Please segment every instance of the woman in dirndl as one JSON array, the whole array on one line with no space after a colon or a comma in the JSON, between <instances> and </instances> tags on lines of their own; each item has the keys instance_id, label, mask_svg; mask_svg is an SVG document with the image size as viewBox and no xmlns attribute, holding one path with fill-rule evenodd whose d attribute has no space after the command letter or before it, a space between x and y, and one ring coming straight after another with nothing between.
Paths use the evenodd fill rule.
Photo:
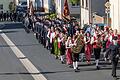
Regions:
<instances>
[{"instance_id":1,"label":"woman in dirndl","mask_svg":"<svg viewBox=\"0 0 120 80\"><path fill-rule=\"evenodd\" d=\"M56 29L55 33L54 44L53 42L54 48L54 50L55 58L58 59L60 55L60 48L58 46L59 40L60 42L59 35L59 31L60 30Z\"/></svg>"},{"instance_id":2,"label":"woman in dirndl","mask_svg":"<svg viewBox=\"0 0 120 80\"><path fill-rule=\"evenodd\" d=\"M87 32L85 38L84 36L85 48L85 54L87 62L87 64L92 64L90 62L92 51L92 46L90 42L91 42L91 36L89 32Z\"/></svg>"},{"instance_id":3,"label":"woman in dirndl","mask_svg":"<svg viewBox=\"0 0 120 80\"><path fill-rule=\"evenodd\" d=\"M66 48L66 62L68 66L69 64L69 67L72 67L73 60L72 59L72 53L71 48L72 40L70 36L69 36L65 44Z\"/></svg>"},{"instance_id":4,"label":"woman in dirndl","mask_svg":"<svg viewBox=\"0 0 120 80\"><path fill-rule=\"evenodd\" d=\"M60 35L60 40L62 41L60 41L58 46L60 49L60 59L62 64L64 64L64 57L66 48L65 45L65 35L62 31Z\"/></svg>"},{"instance_id":5,"label":"woman in dirndl","mask_svg":"<svg viewBox=\"0 0 120 80\"><path fill-rule=\"evenodd\" d=\"M94 53L96 64L96 69L99 70L100 69L99 64L100 55L102 46L101 35L98 34L95 36L94 37L93 47Z\"/></svg>"}]
</instances>

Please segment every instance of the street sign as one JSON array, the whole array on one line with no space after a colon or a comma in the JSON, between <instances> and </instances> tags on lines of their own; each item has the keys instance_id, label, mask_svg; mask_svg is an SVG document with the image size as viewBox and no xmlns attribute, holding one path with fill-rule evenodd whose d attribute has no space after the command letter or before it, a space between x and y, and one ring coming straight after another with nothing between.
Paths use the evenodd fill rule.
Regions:
<instances>
[{"instance_id":1,"label":"street sign","mask_svg":"<svg viewBox=\"0 0 120 80\"><path fill-rule=\"evenodd\" d=\"M106 2L105 5L105 7L109 8L111 6L110 2Z\"/></svg>"}]
</instances>

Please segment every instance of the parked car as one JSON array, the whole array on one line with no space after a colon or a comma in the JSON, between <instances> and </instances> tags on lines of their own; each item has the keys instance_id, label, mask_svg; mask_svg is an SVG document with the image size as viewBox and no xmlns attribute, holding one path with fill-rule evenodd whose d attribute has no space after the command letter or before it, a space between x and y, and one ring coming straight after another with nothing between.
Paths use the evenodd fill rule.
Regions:
<instances>
[{"instance_id":1,"label":"parked car","mask_svg":"<svg viewBox=\"0 0 120 80\"><path fill-rule=\"evenodd\" d=\"M27 11L27 2L25 1L20 1L20 2L17 7L16 10L16 12L20 11L18 12L22 12L26 13Z\"/></svg>"}]
</instances>

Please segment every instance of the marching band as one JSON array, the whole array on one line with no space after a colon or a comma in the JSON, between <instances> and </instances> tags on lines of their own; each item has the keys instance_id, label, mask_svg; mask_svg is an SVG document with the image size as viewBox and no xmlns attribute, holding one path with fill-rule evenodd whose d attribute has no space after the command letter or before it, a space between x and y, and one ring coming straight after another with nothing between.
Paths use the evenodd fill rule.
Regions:
<instances>
[{"instance_id":1,"label":"marching band","mask_svg":"<svg viewBox=\"0 0 120 80\"><path fill-rule=\"evenodd\" d=\"M119 36L117 32L117 30L113 30L109 27L104 27L104 29L100 29L99 25L94 27L90 26L89 25L87 29L81 29L78 25L74 24L76 23L71 21L64 23L61 22L59 25L56 21L57 21L57 19L52 20L48 19L38 19L34 24L34 32L37 37L36 37L40 43L41 42L46 49L50 50L50 53L54 55L56 59L60 59L60 60L62 64L66 64L70 67L72 67L75 71L75 72L79 71L78 64L79 61L84 61L84 59L89 66L92 62L91 61L91 56L94 55L96 65L96 69L98 70L101 69L99 65L99 61L101 58L105 60L106 61L110 61L112 64L113 65L112 75L114 78L116 75L116 67L118 62L118 58L120 54L119 53ZM84 54L86 58L85 60L84 58ZM102 53L104 56L101 57ZM116 57L113 58L113 56L114 56ZM117 52L114 51L116 50ZM117 56L117 61L116 59ZM89 31L88 29L89 27ZM113 48L114 46L114 50ZM112 55L112 59L111 58Z\"/></svg>"}]
</instances>

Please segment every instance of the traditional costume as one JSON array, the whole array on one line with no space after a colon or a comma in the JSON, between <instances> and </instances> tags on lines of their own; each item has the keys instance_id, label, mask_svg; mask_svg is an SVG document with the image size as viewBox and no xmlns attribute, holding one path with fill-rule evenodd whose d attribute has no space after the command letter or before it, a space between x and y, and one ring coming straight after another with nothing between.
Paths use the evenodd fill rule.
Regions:
<instances>
[{"instance_id":1,"label":"traditional costume","mask_svg":"<svg viewBox=\"0 0 120 80\"><path fill-rule=\"evenodd\" d=\"M71 37L68 37L68 38L65 45L66 45L66 63L70 66L71 66L73 62L72 57L71 46L70 46L72 43Z\"/></svg>"},{"instance_id":2,"label":"traditional costume","mask_svg":"<svg viewBox=\"0 0 120 80\"><path fill-rule=\"evenodd\" d=\"M83 46L84 42L83 44L82 36L79 34L78 33L75 37L74 41L72 45L72 49L73 61L73 67L76 73L79 69L78 68L79 55Z\"/></svg>"},{"instance_id":3,"label":"traditional costume","mask_svg":"<svg viewBox=\"0 0 120 80\"><path fill-rule=\"evenodd\" d=\"M50 33L50 40L51 50L51 54L54 54L54 46L53 42L54 44L55 32L54 31Z\"/></svg>"},{"instance_id":4,"label":"traditional costume","mask_svg":"<svg viewBox=\"0 0 120 80\"><path fill-rule=\"evenodd\" d=\"M102 44L100 35L96 35L98 36L94 36L94 41L93 46L94 54L96 62L96 68L99 69L99 65L98 65L100 57L101 47L102 49Z\"/></svg>"},{"instance_id":5,"label":"traditional costume","mask_svg":"<svg viewBox=\"0 0 120 80\"><path fill-rule=\"evenodd\" d=\"M105 61L109 59L110 52L108 51L109 47L112 42L112 35L110 33L105 37L107 37L106 48Z\"/></svg>"},{"instance_id":6,"label":"traditional costume","mask_svg":"<svg viewBox=\"0 0 120 80\"><path fill-rule=\"evenodd\" d=\"M59 40L60 42L59 36L60 35L56 33L54 40L54 44L53 42L54 47L54 51L56 59L60 56L60 48L58 46Z\"/></svg>"},{"instance_id":7,"label":"traditional costume","mask_svg":"<svg viewBox=\"0 0 120 80\"><path fill-rule=\"evenodd\" d=\"M90 44L91 40L91 37L89 36L85 36L84 38L85 44L85 53L86 59L88 64L90 64L90 62L92 51L92 45ZM86 33L89 34L90 35L90 33Z\"/></svg>"},{"instance_id":8,"label":"traditional costume","mask_svg":"<svg viewBox=\"0 0 120 80\"><path fill-rule=\"evenodd\" d=\"M61 62L63 65L64 61L64 57L66 48L65 47L65 41L63 41L65 40L61 41L61 45L60 52L61 50L60 56Z\"/></svg>"}]
</instances>

